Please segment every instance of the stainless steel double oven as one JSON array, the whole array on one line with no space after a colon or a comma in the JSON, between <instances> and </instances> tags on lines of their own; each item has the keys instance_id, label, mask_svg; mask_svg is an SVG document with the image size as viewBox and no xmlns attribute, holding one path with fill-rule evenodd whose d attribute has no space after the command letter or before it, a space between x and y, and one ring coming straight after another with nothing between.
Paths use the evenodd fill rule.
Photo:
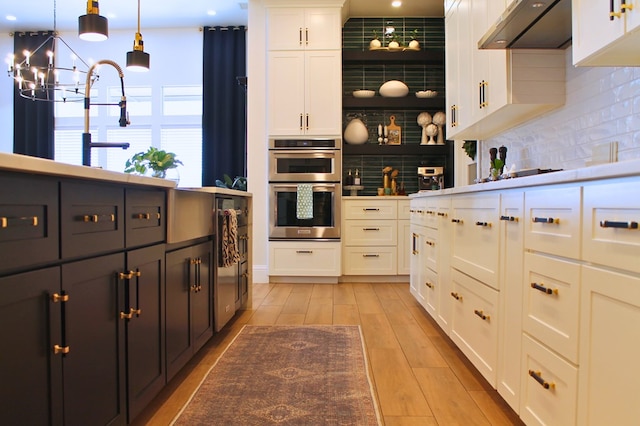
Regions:
<instances>
[{"instance_id":1,"label":"stainless steel double oven","mask_svg":"<svg viewBox=\"0 0 640 426\"><path fill-rule=\"evenodd\" d=\"M341 206L341 139L281 139L275 138L269 140L269 240L335 240L340 238ZM300 184L307 184L311 186L312 198L312 218L299 220L297 206Z\"/></svg>"}]
</instances>

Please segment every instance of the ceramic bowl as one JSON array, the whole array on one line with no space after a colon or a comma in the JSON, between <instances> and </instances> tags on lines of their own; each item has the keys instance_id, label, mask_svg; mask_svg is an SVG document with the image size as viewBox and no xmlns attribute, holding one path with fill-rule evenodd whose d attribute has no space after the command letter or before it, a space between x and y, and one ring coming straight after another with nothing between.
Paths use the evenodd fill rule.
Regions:
<instances>
[{"instance_id":1,"label":"ceramic bowl","mask_svg":"<svg viewBox=\"0 0 640 426\"><path fill-rule=\"evenodd\" d=\"M420 91L416 92L416 97L421 98L431 98L437 96L437 91L427 90L423 90L425 91Z\"/></svg>"},{"instance_id":2,"label":"ceramic bowl","mask_svg":"<svg viewBox=\"0 0 640 426\"><path fill-rule=\"evenodd\" d=\"M386 82L380 87L379 92L381 96L386 97L403 97L407 95L409 91L408 86L404 83L400 81L396 80L391 80Z\"/></svg>"},{"instance_id":3,"label":"ceramic bowl","mask_svg":"<svg viewBox=\"0 0 640 426\"><path fill-rule=\"evenodd\" d=\"M373 90L356 90L352 93L354 97L359 98L367 98L374 97L375 95L375 91Z\"/></svg>"}]
</instances>

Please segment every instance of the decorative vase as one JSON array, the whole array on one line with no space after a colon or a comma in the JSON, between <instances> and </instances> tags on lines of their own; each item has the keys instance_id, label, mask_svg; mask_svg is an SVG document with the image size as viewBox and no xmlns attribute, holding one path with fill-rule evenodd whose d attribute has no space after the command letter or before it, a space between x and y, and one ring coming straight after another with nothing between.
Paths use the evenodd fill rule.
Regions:
<instances>
[{"instance_id":1,"label":"decorative vase","mask_svg":"<svg viewBox=\"0 0 640 426\"><path fill-rule=\"evenodd\" d=\"M376 39L372 39L369 44L369 48L373 50L381 48L381 43L379 39L375 38Z\"/></svg>"},{"instance_id":2,"label":"decorative vase","mask_svg":"<svg viewBox=\"0 0 640 426\"><path fill-rule=\"evenodd\" d=\"M358 118L353 118L348 124L345 129L344 134L344 139L347 143L357 145L363 144L367 142L368 138L368 131L366 125Z\"/></svg>"},{"instance_id":3,"label":"decorative vase","mask_svg":"<svg viewBox=\"0 0 640 426\"><path fill-rule=\"evenodd\" d=\"M408 47L411 49L419 49L420 46L418 41L414 39L410 41Z\"/></svg>"},{"instance_id":4,"label":"decorative vase","mask_svg":"<svg viewBox=\"0 0 640 426\"><path fill-rule=\"evenodd\" d=\"M383 173L383 188L388 189L386 188L390 188L390 181L389 174L387 173Z\"/></svg>"}]
</instances>

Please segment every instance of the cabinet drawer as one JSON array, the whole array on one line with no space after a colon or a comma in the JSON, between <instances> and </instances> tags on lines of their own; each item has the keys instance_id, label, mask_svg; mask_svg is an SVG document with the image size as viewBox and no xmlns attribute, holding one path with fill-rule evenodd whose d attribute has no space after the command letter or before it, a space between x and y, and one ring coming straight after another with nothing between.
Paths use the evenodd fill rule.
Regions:
<instances>
[{"instance_id":1,"label":"cabinet drawer","mask_svg":"<svg viewBox=\"0 0 640 426\"><path fill-rule=\"evenodd\" d=\"M526 191L525 198L525 248L571 258L580 258L580 216L581 188L576 186Z\"/></svg>"},{"instance_id":2,"label":"cabinet drawer","mask_svg":"<svg viewBox=\"0 0 640 426\"><path fill-rule=\"evenodd\" d=\"M438 258L439 250L437 238L438 234L437 230L430 228L424 228L425 231L424 236L424 244L422 248L421 248L424 254L424 258L425 266L430 269L434 272L438 272Z\"/></svg>"},{"instance_id":3,"label":"cabinet drawer","mask_svg":"<svg viewBox=\"0 0 640 426\"><path fill-rule=\"evenodd\" d=\"M640 272L640 263L637 258L640 251L640 189L635 182L623 181L618 183L584 186L583 229L583 259L595 263L636 272Z\"/></svg>"},{"instance_id":4,"label":"cabinet drawer","mask_svg":"<svg viewBox=\"0 0 640 426\"><path fill-rule=\"evenodd\" d=\"M374 220L346 220L344 232L345 238L344 242L346 245L361 246L377 246L388 245L397 246L397 222L393 220L378 221Z\"/></svg>"},{"instance_id":5,"label":"cabinet drawer","mask_svg":"<svg viewBox=\"0 0 640 426\"><path fill-rule=\"evenodd\" d=\"M90 183L62 181L61 186L61 253L63 258L83 257L94 254L103 253L124 248L124 188Z\"/></svg>"},{"instance_id":6,"label":"cabinet drawer","mask_svg":"<svg viewBox=\"0 0 640 426\"><path fill-rule=\"evenodd\" d=\"M409 212L412 223L433 228L438 228L438 218L435 198L424 198L424 199L411 200L410 212Z\"/></svg>"},{"instance_id":7,"label":"cabinet drawer","mask_svg":"<svg viewBox=\"0 0 640 426\"><path fill-rule=\"evenodd\" d=\"M395 247L371 246L373 247L345 247L343 257L344 268L343 275L397 275L397 252Z\"/></svg>"},{"instance_id":8,"label":"cabinet drawer","mask_svg":"<svg viewBox=\"0 0 640 426\"><path fill-rule=\"evenodd\" d=\"M397 219L397 204L396 200L384 200L345 200L343 203L344 219L350 219Z\"/></svg>"},{"instance_id":9,"label":"cabinet drawer","mask_svg":"<svg viewBox=\"0 0 640 426\"><path fill-rule=\"evenodd\" d=\"M452 210L450 216L450 222L452 226L453 246L452 266L465 273L494 288L498 289L499 237L500 233L499 218L500 198L499 194L482 194L478 195L454 197L452 201Z\"/></svg>"},{"instance_id":10,"label":"cabinet drawer","mask_svg":"<svg viewBox=\"0 0 640 426\"><path fill-rule=\"evenodd\" d=\"M523 329L574 363L578 363L579 304L580 292L580 266L574 263L550 258L526 252L524 275L526 288L524 293L523 320Z\"/></svg>"},{"instance_id":11,"label":"cabinet drawer","mask_svg":"<svg viewBox=\"0 0 640 426\"><path fill-rule=\"evenodd\" d=\"M18 269L25 266L30 266L59 259L59 223L58 180L25 175L7 174L0 174L0 253L0 271Z\"/></svg>"},{"instance_id":12,"label":"cabinet drawer","mask_svg":"<svg viewBox=\"0 0 640 426\"><path fill-rule=\"evenodd\" d=\"M164 191L127 188L125 192L125 241L128 248L165 241L166 231L166 194Z\"/></svg>"},{"instance_id":13,"label":"cabinet drawer","mask_svg":"<svg viewBox=\"0 0 640 426\"><path fill-rule=\"evenodd\" d=\"M561 358L525 334L523 340L521 403L520 418L528 425L550 425L567 426L576 424L577 384L577 368Z\"/></svg>"},{"instance_id":14,"label":"cabinet drawer","mask_svg":"<svg viewBox=\"0 0 640 426\"><path fill-rule=\"evenodd\" d=\"M269 274L276 276L280 275L285 276L339 276L341 271L340 256L341 252L340 247L340 242L270 242L269 245L270 254L269 259Z\"/></svg>"},{"instance_id":15,"label":"cabinet drawer","mask_svg":"<svg viewBox=\"0 0 640 426\"><path fill-rule=\"evenodd\" d=\"M497 378L497 361L499 312L498 308L499 292L454 269L452 273L452 289L449 296L453 298L451 338L461 350L495 389Z\"/></svg>"},{"instance_id":16,"label":"cabinet drawer","mask_svg":"<svg viewBox=\"0 0 640 426\"><path fill-rule=\"evenodd\" d=\"M398 219L403 220L410 219L410 209L411 211L409 199L405 200L398 200L397 203L398 215Z\"/></svg>"}]
</instances>

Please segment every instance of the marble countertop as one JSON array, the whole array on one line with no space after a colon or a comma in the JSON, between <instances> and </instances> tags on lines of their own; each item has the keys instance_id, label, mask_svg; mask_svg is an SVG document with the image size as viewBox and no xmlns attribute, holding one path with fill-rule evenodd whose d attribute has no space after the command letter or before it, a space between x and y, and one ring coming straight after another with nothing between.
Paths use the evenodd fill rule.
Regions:
<instances>
[{"instance_id":1,"label":"marble countertop","mask_svg":"<svg viewBox=\"0 0 640 426\"><path fill-rule=\"evenodd\" d=\"M343 201L344 200L408 200L408 196L394 196L391 195L387 196L342 196Z\"/></svg>"},{"instance_id":2,"label":"marble countertop","mask_svg":"<svg viewBox=\"0 0 640 426\"><path fill-rule=\"evenodd\" d=\"M253 194L249 192L219 187L212 186L208 187L180 187L175 189L179 190L190 191L210 193L215 194L219 194L237 196L248 197L252 197Z\"/></svg>"},{"instance_id":3,"label":"marble countertop","mask_svg":"<svg viewBox=\"0 0 640 426\"><path fill-rule=\"evenodd\" d=\"M455 194L526 187L546 185L598 180L625 177L640 176L640 160L629 160L621 162L587 167L578 169L566 170L522 177L511 179L507 179L445 189L437 191L427 191L411 194L408 197L415 198L442 195Z\"/></svg>"}]
</instances>

